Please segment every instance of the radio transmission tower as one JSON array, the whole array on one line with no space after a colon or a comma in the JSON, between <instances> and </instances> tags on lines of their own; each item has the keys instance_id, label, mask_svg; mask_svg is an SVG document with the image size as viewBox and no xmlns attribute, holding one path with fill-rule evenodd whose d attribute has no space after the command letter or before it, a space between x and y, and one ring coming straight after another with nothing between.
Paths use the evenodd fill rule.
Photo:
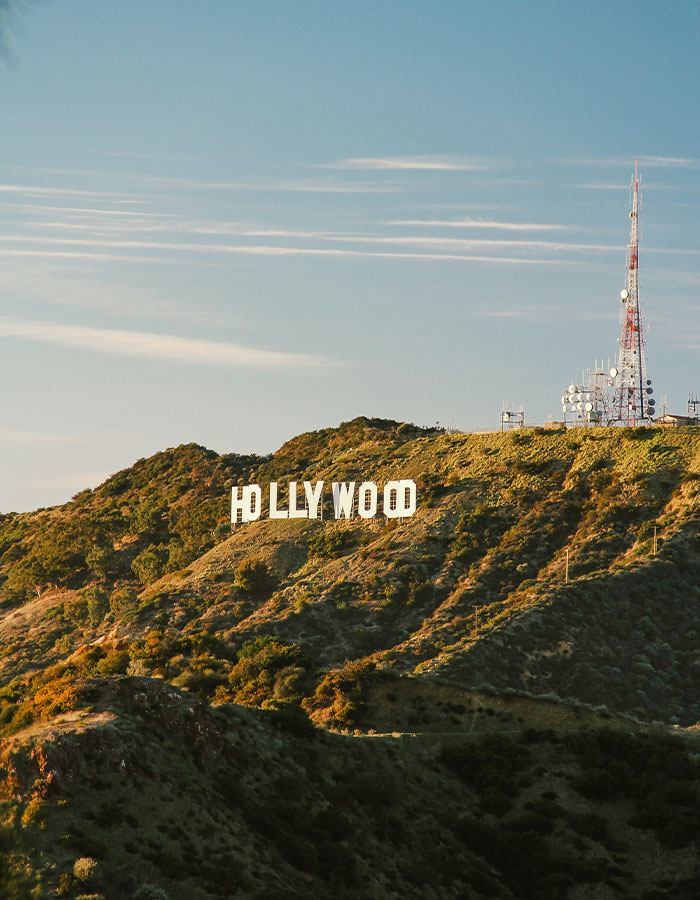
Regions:
<instances>
[{"instance_id":1,"label":"radio transmission tower","mask_svg":"<svg viewBox=\"0 0 700 900\"><path fill-rule=\"evenodd\" d=\"M610 375L613 380L613 392L612 415L614 423L625 426L635 426L641 424L649 424L654 414L655 401L650 397L653 392L651 380L646 377L646 366L644 350L645 342L639 296L638 259L639 229L639 177L637 160L635 167L633 186L627 284L627 288L621 291L620 298L623 305L621 334L617 367L610 370Z\"/></svg>"}]
</instances>

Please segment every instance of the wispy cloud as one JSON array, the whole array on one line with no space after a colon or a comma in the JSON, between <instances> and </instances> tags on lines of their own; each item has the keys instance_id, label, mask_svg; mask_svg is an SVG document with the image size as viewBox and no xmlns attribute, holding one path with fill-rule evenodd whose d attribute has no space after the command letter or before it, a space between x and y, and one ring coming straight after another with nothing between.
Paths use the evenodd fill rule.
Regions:
<instances>
[{"instance_id":1,"label":"wispy cloud","mask_svg":"<svg viewBox=\"0 0 700 900\"><path fill-rule=\"evenodd\" d=\"M274 244L243 245L239 244L170 242L166 241L95 239L72 238L41 238L21 239L23 243L75 248L71 250L34 250L26 248L0 249L0 255L35 256L82 258L79 248L83 248L83 257L88 260L121 258L135 262L143 262L145 258L135 253L134 257L121 256L117 253L99 252L104 250L125 251L160 250L172 253L174 261L184 263L186 253L202 254L282 257L289 256L416 259L506 262L510 264L516 262L530 263L545 261L469 255L468 251L483 250L496 252L501 250L522 251L542 250L547 252L596 250L605 252L619 248L602 245L589 245L530 240L461 239L457 238L433 237L343 235L337 236L330 234L322 236L325 241L367 244L379 248L386 245L411 247L432 252L386 252L379 249L363 250L348 248L285 246ZM17 238L0 238L0 242L15 242Z\"/></svg>"},{"instance_id":2,"label":"wispy cloud","mask_svg":"<svg viewBox=\"0 0 700 900\"><path fill-rule=\"evenodd\" d=\"M390 194L401 190L396 186L366 182L350 182L339 181L331 177L321 178L286 178L266 181L257 179L248 181L206 180L158 175L87 172L68 170L45 170L37 169L37 173L79 178L106 178L130 190L105 192L64 187L59 188L33 184L0 184L0 193L15 194L38 198L83 197L110 197L123 203L123 198L130 198L131 202L142 200L144 188L156 192L162 189L179 189L203 191L220 191L340 194Z\"/></svg>"},{"instance_id":3,"label":"wispy cloud","mask_svg":"<svg viewBox=\"0 0 700 900\"><path fill-rule=\"evenodd\" d=\"M346 158L325 166L327 168L354 170L394 171L468 171L485 169L485 165L481 162L457 157L439 156L396 156L394 157L376 157Z\"/></svg>"},{"instance_id":4,"label":"wispy cloud","mask_svg":"<svg viewBox=\"0 0 700 900\"><path fill-rule=\"evenodd\" d=\"M657 254L661 253L669 255L686 255L695 256L700 255L700 249L672 248L646 247L644 250L644 254Z\"/></svg>"},{"instance_id":5,"label":"wispy cloud","mask_svg":"<svg viewBox=\"0 0 700 900\"><path fill-rule=\"evenodd\" d=\"M0 184L0 194L16 194L30 197L47 198L70 197L88 197L113 198L121 196L132 196L128 194L117 194L114 192L108 192L71 188L59 188L34 185L20 185Z\"/></svg>"},{"instance_id":6,"label":"wispy cloud","mask_svg":"<svg viewBox=\"0 0 700 900\"><path fill-rule=\"evenodd\" d=\"M549 161L557 165L594 166L619 166L632 164L634 166L634 157L570 157L568 158L554 158Z\"/></svg>"},{"instance_id":7,"label":"wispy cloud","mask_svg":"<svg viewBox=\"0 0 700 900\"><path fill-rule=\"evenodd\" d=\"M40 446L66 444L74 443L75 439L67 435L63 435L34 431L6 428L0 428L0 444L36 445Z\"/></svg>"},{"instance_id":8,"label":"wispy cloud","mask_svg":"<svg viewBox=\"0 0 700 900\"><path fill-rule=\"evenodd\" d=\"M627 192L631 189L629 184L600 183L589 183L585 184L579 184L578 187L585 190L616 191L622 191Z\"/></svg>"},{"instance_id":9,"label":"wispy cloud","mask_svg":"<svg viewBox=\"0 0 700 900\"><path fill-rule=\"evenodd\" d=\"M33 265L30 285L27 279L27 268L22 259L8 261L3 268L3 285L7 297L24 296L26 302L46 310L48 304L53 311L62 308L86 310L92 315L106 313L127 318L131 321L143 319L167 321L169 329L186 330L190 323L218 329L226 322L230 327L232 322L230 311L218 314L197 304L191 304L172 293L161 294L139 279L138 283L126 287L113 277L101 277L99 265L87 266L84 260L42 260L40 265ZM21 315L19 308L11 310L8 304L6 315ZM55 311L44 315L57 316Z\"/></svg>"},{"instance_id":10,"label":"wispy cloud","mask_svg":"<svg viewBox=\"0 0 700 900\"><path fill-rule=\"evenodd\" d=\"M537 250L549 252L619 252L622 248L609 245L575 243L554 241L481 238L452 238L440 236L361 236L347 237L336 239L360 243L369 243L379 245L385 244L422 247L452 251L470 251L476 249L487 250Z\"/></svg>"},{"instance_id":11,"label":"wispy cloud","mask_svg":"<svg viewBox=\"0 0 700 900\"><path fill-rule=\"evenodd\" d=\"M279 258L306 257L372 259L387 259L403 261L417 260L436 261L454 261L468 263L474 262L510 265L520 264L527 265L542 265L564 264L564 260L541 259L446 253L364 251L338 248L329 249L319 248L288 247L268 245L249 245L224 248L230 254L240 256ZM185 265L190 261L183 257L168 259L152 257L73 251L9 250L0 249L0 256L29 259L44 259L56 262L65 261L82 263L112 261L127 262L137 264L152 262L169 265L174 264Z\"/></svg>"},{"instance_id":12,"label":"wispy cloud","mask_svg":"<svg viewBox=\"0 0 700 900\"><path fill-rule=\"evenodd\" d=\"M77 207L30 203L7 203L5 208L33 215L39 213L46 214L60 213L70 217L87 218L91 219L104 217L125 219L129 221L134 218L147 220L151 219L167 221L179 220L183 217L174 213L150 212L139 210L112 209L93 207Z\"/></svg>"},{"instance_id":13,"label":"wispy cloud","mask_svg":"<svg viewBox=\"0 0 700 900\"><path fill-rule=\"evenodd\" d=\"M301 248L270 246L231 247L231 252L250 255L269 256L308 256L350 258L406 260L449 261L469 263L473 262L510 265L545 265L570 264L570 260L559 260L472 254L443 252L439 253L413 252L364 251L349 249Z\"/></svg>"},{"instance_id":14,"label":"wispy cloud","mask_svg":"<svg viewBox=\"0 0 700 900\"><path fill-rule=\"evenodd\" d=\"M590 244L553 241L497 238L467 238L436 236L387 235L322 232L303 232L291 230L244 230L235 235L242 237L268 237L305 238L312 237L323 241L367 244L379 247L383 245L407 246L450 251L470 251L475 249L544 250L548 252L617 252L622 248L609 244ZM28 245L80 248L94 248L100 250L136 250L228 254L246 254L261 255L267 252L280 255L299 253L330 255L341 253L356 254L361 251L327 249L307 247L257 246L223 243L188 243L177 241L161 241L137 239L38 237L20 238L0 236L0 244L24 243L26 247L18 249L25 253L32 252Z\"/></svg>"},{"instance_id":15,"label":"wispy cloud","mask_svg":"<svg viewBox=\"0 0 700 900\"><path fill-rule=\"evenodd\" d=\"M413 226L447 228L489 229L511 231L538 231L571 230L569 226L554 224L509 222L463 218L465 219L447 220L425 219L394 220L385 222L384 225L395 226Z\"/></svg>"},{"instance_id":16,"label":"wispy cloud","mask_svg":"<svg viewBox=\"0 0 700 900\"><path fill-rule=\"evenodd\" d=\"M238 185L240 190L250 190L311 193L348 194L381 194L394 193L401 191L399 187L366 183L358 184L349 184L331 181L315 180L289 180L270 184Z\"/></svg>"},{"instance_id":17,"label":"wispy cloud","mask_svg":"<svg viewBox=\"0 0 700 900\"><path fill-rule=\"evenodd\" d=\"M212 366L281 369L318 367L327 364L319 358L307 355L278 352L246 347L230 343L151 333L70 325L52 322L38 322L0 317L0 337L17 338L86 350L93 352Z\"/></svg>"},{"instance_id":18,"label":"wispy cloud","mask_svg":"<svg viewBox=\"0 0 700 900\"><path fill-rule=\"evenodd\" d=\"M222 246L203 245L196 248L200 251L229 254L239 256L266 257L300 257L372 259L387 259L400 261L421 260L440 262L453 261L467 263L484 263L510 265L570 265L573 260L532 258L443 252L424 252L364 250L341 248L319 248L266 245ZM103 253L59 251L5 250L0 249L0 256L14 256L26 258L45 258L53 260L108 261L116 260L135 263L154 262L185 265L189 261L184 257L173 257L167 260L136 255L131 256ZM489 249L495 249L498 242L494 242ZM170 249L178 249L178 245L172 245Z\"/></svg>"},{"instance_id":19,"label":"wispy cloud","mask_svg":"<svg viewBox=\"0 0 700 900\"><path fill-rule=\"evenodd\" d=\"M399 190L397 187L367 183L352 183L342 182L329 178L285 179L266 181L255 180L247 181L210 181L162 176L143 175L143 176L124 176L130 182L150 188L181 188L198 190L295 193L346 194L379 194L392 193Z\"/></svg>"},{"instance_id":20,"label":"wispy cloud","mask_svg":"<svg viewBox=\"0 0 700 900\"><path fill-rule=\"evenodd\" d=\"M700 167L700 159L692 158L653 156L640 156L640 164L649 167L695 168Z\"/></svg>"},{"instance_id":21,"label":"wispy cloud","mask_svg":"<svg viewBox=\"0 0 700 900\"><path fill-rule=\"evenodd\" d=\"M477 311L472 314L476 317L509 320L536 321L551 321L552 317L557 315L558 307L551 305L539 305L527 304L522 306L497 308ZM616 312L600 311L586 311L579 313L578 318L585 321L614 321L618 318Z\"/></svg>"},{"instance_id":22,"label":"wispy cloud","mask_svg":"<svg viewBox=\"0 0 700 900\"><path fill-rule=\"evenodd\" d=\"M24 248L0 248L0 257L29 259L33 258L57 261L63 260L86 261L116 261L141 264L145 263L174 264L186 263L184 259L159 257L113 253L102 253L82 251L42 250L35 248L30 249Z\"/></svg>"},{"instance_id":23,"label":"wispy cloud","mask_svg":"<svg viewBox=\"0 0 700 900\"><path fill-rule=\"evenodd\" d=\"M552 160L553 163L564 165L587 166L600 166L611 167L624 166L634 170L635 158L626 156L621 157L575 158L557 158ZM700 167L700 159L684 157L672 157L649 155L640 155L638 158L640 167L662 167L685 168L695 168Z\"/></svg>"},{"instance_id":24,"label":"wispy cloud","mask_svg":"<svg viewBox=\"0 0 700 900\"><path fill-rule=\"evenodd\" d=\"M47 221L29 223L33 231L49 231L84 232L103 235L124 234L172 234L178 236L257 237L307 239L324 239L330 237L343 237L345 233L340 231L335 232L271 227L260 227L222 222L208 222L184 219L176 220L140 219L136 218L126 221L119 219L72 221ZM63 240L60 238L32 238L28 240ZM0 241L17 241L16 237L0 239ZM159 245L177 247L182 244ZM108 241L114 244L118 242Z\"/></svg>"}]
</instances>

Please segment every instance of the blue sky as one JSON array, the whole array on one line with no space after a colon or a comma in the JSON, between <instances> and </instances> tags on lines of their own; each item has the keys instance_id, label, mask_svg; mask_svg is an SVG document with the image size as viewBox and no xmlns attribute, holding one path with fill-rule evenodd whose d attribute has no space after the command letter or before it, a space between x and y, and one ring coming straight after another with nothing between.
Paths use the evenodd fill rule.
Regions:
<instances>
[{"instance_id":1,"label":"blue sky","mask_svg":"<svg viewBox=\"0 0 700 900\"><path fill-rule=\"evenodd\" d=\"M503 402L524 407L528 423L561 417L561 390L597 360L615 359L619 334L619 290L625 286L631 175L639 155L642 184L640 291L648 326L647 359L658 402L666 395L669 411L684 412L689 392L700 392L700 243L699 4L642 2L337 2L67 0L23 4L18 16L0 19L9 51L0 67L0 370L4 387L0 439L0 512L57 504L137 459L181 442L196 441L222 452L269 452L300 431L325 427L361 414L471 429L498 428Z\"/></svg>"}]
</instances>

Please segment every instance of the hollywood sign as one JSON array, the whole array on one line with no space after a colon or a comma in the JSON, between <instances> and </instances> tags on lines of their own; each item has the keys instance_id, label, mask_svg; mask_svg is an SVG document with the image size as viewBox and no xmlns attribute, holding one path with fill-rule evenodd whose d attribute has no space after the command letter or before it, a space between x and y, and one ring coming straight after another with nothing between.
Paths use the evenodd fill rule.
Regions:
<instances>
[{"instance_id":1,"label":"hollywood sign","mask_svg":"<svg viewBox=\"0 0 700 900\"><path fill-rule=\"evenodd\" d=\"M269 506L268 513L270 519L323 518L323 481L303 482L303 494L299 491L297 482L291 480L288 485L288 503L286 507L279 505L278 482L269 483ZM364 481L355 489L356 482L332 482L331 487L335 519L354 517L355 513L364 519L373 519L377 514L379 507L379 492L376 482ZM383 488L381 510L388 520L413 516L416 509L416 483L410 479L388 481ZM240 522L250 522L259 519L262 513L262 489L257 483L241 487L236 485L232 489L231 521L234 525Z\"/></svg>"}]
</instances>

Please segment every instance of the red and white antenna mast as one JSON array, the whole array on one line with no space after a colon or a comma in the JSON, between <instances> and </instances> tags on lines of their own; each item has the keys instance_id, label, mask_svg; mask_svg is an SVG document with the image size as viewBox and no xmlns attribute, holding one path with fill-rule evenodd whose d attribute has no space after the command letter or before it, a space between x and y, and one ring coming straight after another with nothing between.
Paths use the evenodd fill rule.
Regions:
<instances>
[{"instance_id":1,"label":"red and white antenna mast","mask_svg":"<svg viewBox=\"0 0 700 900\"><path fill-rule=\"evenodd\" d=\"M638 257L639 231L639 177L637 159L635 166L632 197L631 224L628 265L627 288L621 291L620 298L623 305L621 334L617 367L611 370L610 375L614 379L613 398L613 423L625 426L635 426L649 423L654 414L655 401L651 397L652 391L651 382L646 376L645 342L639 296Z\"/></svg>"}]
</instances>

